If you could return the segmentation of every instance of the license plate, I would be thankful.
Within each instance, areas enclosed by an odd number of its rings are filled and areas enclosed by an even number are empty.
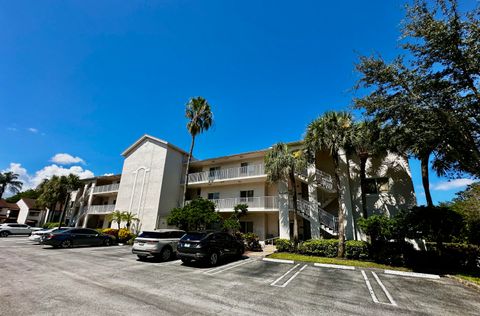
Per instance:
[[[139,246],[144,246],[146,244],[142,243],[138,243]]]
[[[190,245],[189,243],[185,243],[184,246],[185,247],[187,248],[191,246]]]

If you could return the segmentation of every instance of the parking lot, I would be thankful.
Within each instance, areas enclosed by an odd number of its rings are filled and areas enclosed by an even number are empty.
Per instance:
[[[0,315],[116,315],[120,314],[131,315],[208,315],[215,314],[238,315],[391,315],[478,315],[480,308],[480,294],[475,291],[446,278],[434,280],[384,274],[382,270],[359,269],[353,270],[343,270],[318,267],[303,263],[288,264],[264,261],[258,258],[248,258],[238,261],[225,263],[217,267],[209,268],[196,265],[184,265],[178,260],[167,262],[139,262],[127,246],[88,248],[54,249],[33,244],[23,237],[0,238],[1,273],[0,278]]]

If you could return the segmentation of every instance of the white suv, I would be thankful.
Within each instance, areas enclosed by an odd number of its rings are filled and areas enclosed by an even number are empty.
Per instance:
[[[142,231],[135,240],[132,249],[132,253],[138,256],[139,260],[143,260],[149,257],[157,258],[167,262],[176,252],[178,243],[180,239],[185,233],[186,231],[170,229],[160,229],[153,231]]]
[[[30,235],[32,231],[36,230],[38,229],[36,229],[24,224],[10,223],[3,223],[5,224],[0,224],[0,237],[7,237],[10,235]]]

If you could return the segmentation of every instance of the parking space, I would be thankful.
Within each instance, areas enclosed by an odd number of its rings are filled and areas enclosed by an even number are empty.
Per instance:
[[[389,315],[422,314],[437,315],[476,315],[480,309],[479,294],[448,279],[428,280],[386,274],[382,271],[365,269],[343,270],[319,267],[304,263],[289,264],[263,261],[257,258],[245,258],[239,261],[225,262],[214,268],[193,264],[185,265],[179,260],[161,262],[153,261],[139,262],[127,246],[88,248],[54,249],[33,244],[25,238],[0,239],[0,258],[2,265],[0,296],[1,315],[38,314],[91,314],[129,314],[133,315],[156,314],[194,314],[263,315],[344,314],[367,315],[376,314]]]

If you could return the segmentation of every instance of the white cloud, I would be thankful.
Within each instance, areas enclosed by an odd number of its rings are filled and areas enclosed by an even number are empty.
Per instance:
[[[85,164],[85,161],[81,158],[77,156],[78,157],[75,157],[67,153],[59,153],[52,157],[51,160],[52,162],[63,165],[68,165],[72,164],[79,163]]]
[[[49,179],[55,175],[59,176],[73,174],[78,175],[82,179],[94,177],[94,173],[90,170],[84,169],[80,166],[72,166],[67,168],[54,164],[44,167],[33,174],[29,174],[26,168],[22,167],[20,163],[10,163],[10,166],[6,169],[2,170],[2,172],[11,171],[15,173],[19,174],[19,179],[24,183],[23,190],[37,187],[44,179]]]
[[[475,181],[471,179],[462,178],[464,179],[456,179],[449,181],[447,181],[431,184],[432,190],[439,191],[447,191],[457,189],[459,189],[471,184]]]
[[[115,174],[111,173],[106,173],[102,176],[112,176]]]
[[[30,127],[26,129],[28,130],[28,131],[33,133],[37,133],[40,131],[36,128]]]

